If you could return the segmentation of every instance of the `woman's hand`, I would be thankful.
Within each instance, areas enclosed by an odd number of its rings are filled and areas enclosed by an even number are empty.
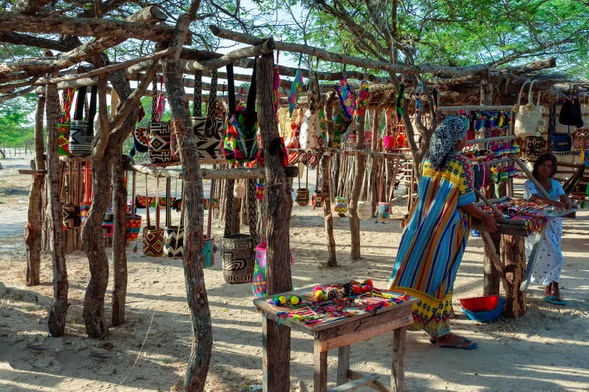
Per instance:
[[[560,209],[568,209],[564,202],[558,201],[551,201],[551,203],[549,203],[555,207],[555,208]]]
[[[491,215],[485,214],[480,217],[483,225],[489,233],[494,233],[498,231],[499,229],[499,225],[495,218]]]

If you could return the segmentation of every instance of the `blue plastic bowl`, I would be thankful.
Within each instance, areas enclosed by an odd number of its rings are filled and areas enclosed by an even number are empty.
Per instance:
[[[493,321],[499,318],[502,314],[505,303],[505,299],[499,296],[499,300],[497,306],[493,310],[487,311],[476,312],[467,310],[462,308],[463,312],[472,320],[480,322],[488,322]]]

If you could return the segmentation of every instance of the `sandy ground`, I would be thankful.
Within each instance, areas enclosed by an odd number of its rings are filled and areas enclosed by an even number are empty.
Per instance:
[[[9,160],[2,160],[5,170],[0,171],[0,187],[11,181],[14,191],[0,194],[0,268],[0,390],[13,392],[36,391],[169,391],[179,390],[189,353],[190,327],[181,261],[167,258],[149,258],[131,251],[134,244],[129,245],[129,282],[125,325],[110,328],[109,336],[102,340],[88,339],[85,335],[82,313],[83,296],[89,277],[87,258],[79,252],[67,256],[70,305],[65,338],[50,338],[47,332],[47,313],[53,297],[51,259],[45,255],[42,264],[41,286],[25,287],[26,254],[21,234],[26,215],[28,178],[17,175]],[[441,349],[430,344],[423,333],[409,332],[406,360],[406,388],[412,391],[589,391],[589,304],[586,299],[589,293],[589,211],[580,211],[574,219],[565,220],[564,248],[566,261],[562,276],[562,292],[570,304],[561,307],[543,302],[541,287],[530,287],[527,294],[528,308],[525,315],[517,319],[504,318],[485,324],[469,320],[461,311],[458,299],[482,294],[483,277],[482,266],[483,251],[481,238],[471,238],[456,283],[454,304],[457,315],[453,330],[478,342],[480,347],[473,351]],[[348,219],[334,219],[339,267],[328,269],[323,266],[327,251],[321,212],[294,204],[291,226],[291,247],[294,255],[293,280],[295,288],[309,287],[317,283],[371,279],[381,288],[388,280],[401,233],[398,220],[392,220],[384,224],[369,220],[362,222],[362,261],[351,262],[349,255]],[[262,343],[261,320],[252,303],[251,285],[226,285],[222,276],[219,253],[215,267],[204,271],[213,324],[214,345],[206,391],[252,391],[262,383]],[[386,384],[390,373],[392,335],[387,335],[351,346],[352,369],[362,372],[376,372]],[[292,333],[291,391],[313,391],[312,338],[299,333]],[[334,386],[337,354],[336,350],[329,355],[329,385]],[[219,244],[223,224],[216,221],[213,230]],[[110,319],[110,289],[107,294],[106,308]]]

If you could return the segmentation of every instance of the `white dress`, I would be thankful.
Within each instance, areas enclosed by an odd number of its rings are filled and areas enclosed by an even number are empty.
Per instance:
[[[559,282],[564,259],[561,249],[561,239],[563,231],[562,226],[562,218],[559,217],[549,218],[545,231],[541,234],[539,253],[531,275],[531,282],[545,286],[549,285],[553,282]],[[559,201],[561,196],[565,193],[560,183],[554,179],[550,179],[551,187],[548,193],[551,199]],[[532,181],[528,180],[524,184],[524,198],[528,200],[535,194],[540,194],[537,188]],[[534,236],[528,236],[525,241],[526,253],[526,258],[530,256],[534,242]]]

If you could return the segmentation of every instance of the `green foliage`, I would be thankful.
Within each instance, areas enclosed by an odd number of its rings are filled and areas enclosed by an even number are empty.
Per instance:
[[[25,142],[34,138],[34,120],[33,115],[35,110],[36,100],[36,96],[32,94],[25,97],[21,97],[5,102],[0,102],[0,147],[21,147]]]

